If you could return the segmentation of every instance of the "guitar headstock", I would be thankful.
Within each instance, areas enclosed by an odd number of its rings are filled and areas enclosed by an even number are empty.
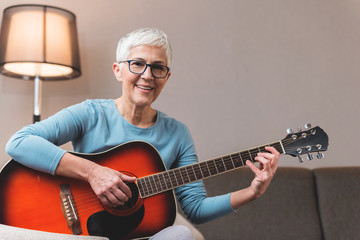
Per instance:
[[[300,162],[303,162],[301,155],[306,154],[308,155],[308,159],[311,160],[315,157],[309,153],[317,152],[317,158],[319,159],[324,156],[322,152],[327,150],[328,146],[328,137],[326,133],[319,126],[311,128],[310,124],[305,125],[307,130],[294,133],[288,130],[288,134],[281,142],[284,148],[284,153],[293,156],[298,156]]]

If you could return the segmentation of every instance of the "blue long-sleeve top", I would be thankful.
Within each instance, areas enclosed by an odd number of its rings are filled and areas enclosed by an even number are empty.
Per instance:
[[[105,151],[115,146],[131,141],[144,141],[149,143],[157,149],[161,156],[167,169],[180,167],[198,162],[192,138],[186,125],[157,110],[157,118],[155,124],[148,128],[139,128],[126,121],[118,111],[114,100],[87,100],[81,103],[64,109],[45,120],[25,127],[12,136],[6,146],[7,153],[16,161],[24,165],[53,175],[59,162],[66,151],[57,146],[72,141],[74,151],[82,153],[93,153]],[[213,197],[208,197],[202,181],[198,181],[175,189],[176,196],[184,212],[193,223],[202,223],[225,215],[234,212],[230,204],[230,194]]]

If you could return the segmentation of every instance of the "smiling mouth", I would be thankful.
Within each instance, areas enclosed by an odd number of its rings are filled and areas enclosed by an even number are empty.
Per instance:
[[[135,86],[143,90],[152,90],[155,88],[144,86],[143,86],[135,84]]]

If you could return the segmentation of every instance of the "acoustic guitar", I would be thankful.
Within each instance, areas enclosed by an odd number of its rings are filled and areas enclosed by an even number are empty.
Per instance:
[[[309,159],[313,158],[310,153],[317,152],[317,157],[321,159],[328,146],[328,136],[319,126],[295,133],[289,133],[284,139],[275,142],[190,165],[170,170],[166,170],[160,155],[154,147],[146,142],[136,141],[123,144],[104,152],[95,154],[88,154],[72,153],[78,156],[94,161],[103,166],[112,168],[137,178],[135,183],[127,183],[132,192],[132,197],[124,206],[113,208],[104,207],[92,190],[89,184],[85,182],[64,177],[51,175],[27,168],[13,160],[9,161],[3,168],[0,175],[0,223],[16,227],[58,233],[105,236],[111,239],[121,239],[146,238],[166,227],[171,226],[174,222],[177,211],[173,189],[186,184],[214,176],[237,169],[245,165],[245,161],[249,160],[253,162],[257,153],[265,151],[265,146],[274,146],[280,153],[299,157],[303,154],[308,154]]]

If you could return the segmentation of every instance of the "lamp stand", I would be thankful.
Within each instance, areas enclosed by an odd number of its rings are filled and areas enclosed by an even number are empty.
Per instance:
[[[40,79],[39,75],[36,75],[34,81],[34,110],[33,119],[33,123],[40,121],[41,104],[42,88],[42,82]]]

